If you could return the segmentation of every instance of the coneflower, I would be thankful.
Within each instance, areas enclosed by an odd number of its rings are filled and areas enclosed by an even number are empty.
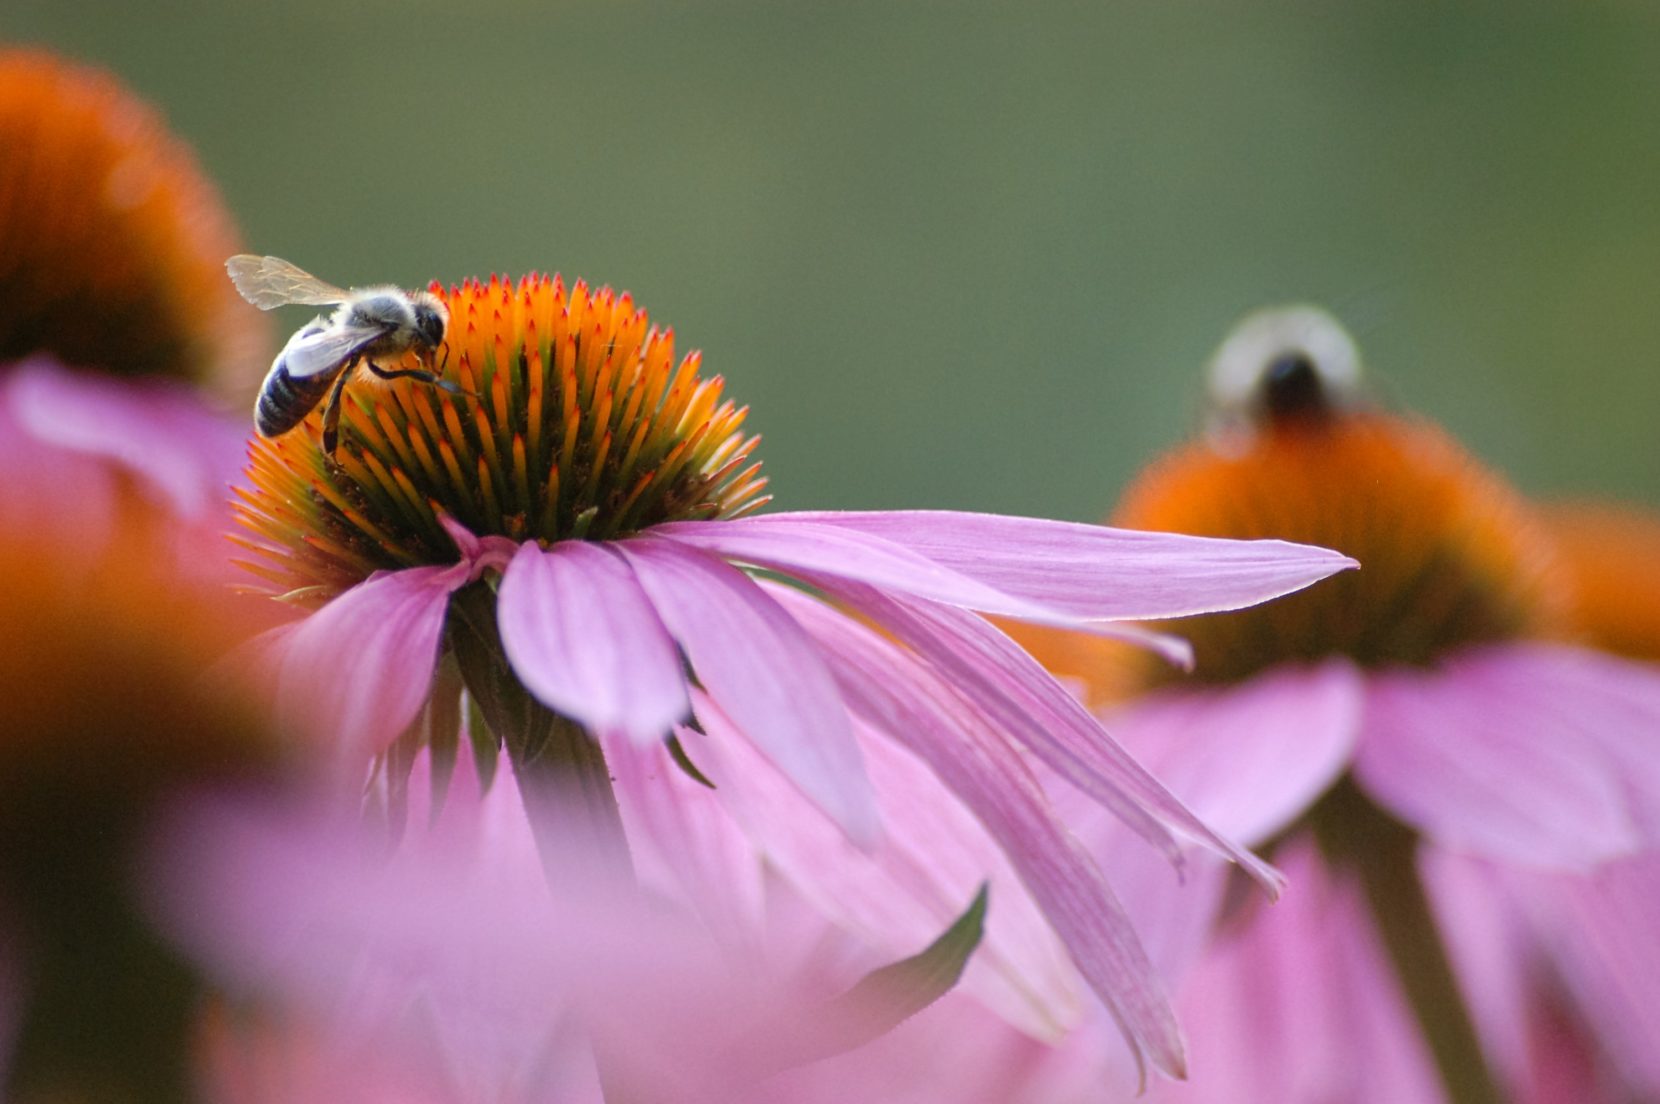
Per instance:
[[[1533,886],[1530,908],[1559,915],[1609,863],[1638,863],[1642,893],[1651,892],[1660,810],[1660,672],[1574,643],[1588,638],[1563,551],[1534,507],[1428,420],[1381,410],[1364,391],[1354,342],[1327,313],[1302,306],[1253,315],[1222,345],[1212,366],[1212,417],[1204,436],[1152,464],[1125,494],[1113,521],[1243,539],[1275,536],[1332,546],[1359,559],[1364,569],[1268,606],[1155,626],[1188,635],[1196,654],[1195,680],[1181,684],[1137,658],[1103,667],[1097,693],[1118,700],[1108,720],[1129,748],[1216,826],[1260,847],[1286,870],[1297,899],[1285,909],[1257,909],[1196,879],[1197,897],[1217,905],[1215,930],[1164,960],[1180,988],[1195,1055],[1192,1082],[1173,1095],[1188,1101],[1539,1100],[1540,1053],[1561,1067],[1563,1035],[1524,1037],[1564,1021],[1541,941],[1520,936],[1537,919],[1491,887],[1494,879]],[[1109,858],[1122,834],[1073,822]],[[1588,1074],[1555,1099],[1605,1100]],[[1623,929],[1610,898],[1610,920],[1596,931],[1611,944]],[[1653,994],[1643,995],[1643,1023],[1656,1023]],[[1652,955],[1632,964],[1652,978]],[[1632,915],[1629,884],[1617,912]]]
[[[1219,541],[1027,519],[934,511],[758,514],[764,485],[742,409],[625,294],[537,276],[432,288],[449,309],[447,378],[465,395],[409,380],[349,385],[336,452],[320,449],[320,413],[288,435],[252,445],[249,489],[239,504],[251,566],[270,590],[312,611],[277,640],[280,692],[357,762],[437,736],[438,754],[452,756],[462,687],[483,716],[487,749],[504,744],[528,796],[553,772],[592,795],[599,820],[613,819],[606,748],[671,748],[686,770],[697,775],[721,742],[745,741],[851,838],[872,846],[883,831],[858,738],[893,741],[921,760],[983,823],[1136,1048],[1168,1073],[1182,1070],[1180,1037],[1107,884],[1054,818],[1027,755],[1054,768],[1174,855],[1176,832],[1246,862],[1268,883],[1273,876],[1187,814],[1036,664],[974,611],[1112,634],[1112,621],[1237,607],[1291,591],[1352,564],[1334,553],[1280,543]]]
[[[39,50],[0,50],[0,341],[0,463],[8,477],[0,487],[0,523],[9,528],[88,522],[82,544],[118,539],[130,547],[152,539],[201,572],[223,565],[224,488],[237,474],[243,427],[215,412],[201,390],[248,395],[268,333],[264,320],[245,311],[223,278],[222,260],[237,241],[219,195],[182,141],[168,131],[157,113],[106,72],[71,63]],[[72,495],[101,506],[95,514],[65,507]]]

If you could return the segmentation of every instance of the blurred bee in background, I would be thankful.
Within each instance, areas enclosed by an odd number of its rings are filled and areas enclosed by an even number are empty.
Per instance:
[[[436,374],[433,363],[448,325],[448,308],[431,292],[404,290],[387,284],[346,290],[321,280],[290,263],[274,256],[236,255],[225,264],[238,293],[262,311],[289,304],[339,305],[329,317],[315,319],[295,333],[279,352],[263,382],[255,408],[255,427],[263,437],[276,437],[298,426],[325,399],[322,442],[324,452],[332,457],[336,446],[343,389],[359,364],[380,379],[412,378],[460,395],[468,392]],[[396,360],[412,350],[424,367],[417,369],[384,368],[378,361]]]

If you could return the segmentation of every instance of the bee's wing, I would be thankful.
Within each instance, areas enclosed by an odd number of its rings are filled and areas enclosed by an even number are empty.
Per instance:
[[[287,261],[271,256],[236,255],[227,260],[226,268],[238,292],[249,302],[265,311],[286,304],[326,305],[344,302],[349,295],[347,291],[317,278]]]
[[[284,348],[280,358],[289,376],[299,378],[313,376],[336,369],[393,328],[389,325],[313,324],[296,333]]]

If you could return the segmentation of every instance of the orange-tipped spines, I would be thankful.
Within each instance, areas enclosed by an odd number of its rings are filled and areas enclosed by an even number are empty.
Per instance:
[[[1521,496],[1428,421],[1355,411],[1318,421],[1265,426],[1245,440],[1200,441],[1155,463],[1129,488],[1111,522],[1123,526],[1238,538],[1276,538],[1332,547],[1358,559],[1362,568],[1261,607],[1178,623],[1173,630],[1192,637],[1198,661],[1197,678],[1230,681],[1275,664],[1344,655],[1364,665],[1431,664],[1459,646],[1559,633],[1568,596],[1552,541]]]
[[[766,482],[747,459],[755,444],[740,433],[746,411],[725,398],[719,377],[700,379],[698,353],[675,361],[673,331],[655,328],[629,295],[534,274],[512,284],[495,277],[437,291],[451,312],[443,376],[470,393],[458,396],[413,379],[384,383],[364,377],[349,382],[339,445],[333,458],[320,453],[320,412],[284,438],[254,443],[250,474],[257,490],[237,506],[259,553],[282,564],[276,573],[319,596],[338,591],[373,570],[453,558],[453,546],[437,522],[441,511],[476,533],[549,544],[578,534],[597,539],[625,536],[663,521],[726,516],[753,508]],[[296,474],[328,486],[297,490]],[[411,356],[391,367],[416,367]]]

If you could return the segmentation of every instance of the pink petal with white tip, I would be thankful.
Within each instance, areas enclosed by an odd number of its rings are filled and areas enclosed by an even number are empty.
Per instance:
[[[506,569],[498,591],[497,609],[502,643],[510,663],[528,690],[545,704],[600,734],[617,732],[642,745],[661,740],[690,710],[682,661],[671,637],[627,564],[612,549],[590,542],[566,541],[545,551],[532,542],[522,546]]]
[[[0,524],[8,533],[21,534],[37,531],[61,538],[65,547],[85,548],[94,557],[117,535],[119,491],[117,475],[107,465],[80,452],[44,447],[19,421],[13,407],[14,388],[0,375],[0,470],[6,474],[0,481]]]
[[[874,800],[846,709],[826,666],[802,628],[746,575],[718,559],[671,542],[647,538],[616,543],[673,638],[684,651],[696,677],[744,735],[758,746],[812,800],[838,822],[856,842],[873,843],[879,832]]]

